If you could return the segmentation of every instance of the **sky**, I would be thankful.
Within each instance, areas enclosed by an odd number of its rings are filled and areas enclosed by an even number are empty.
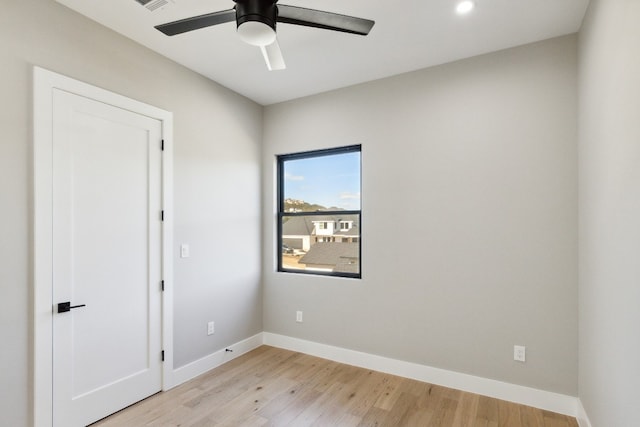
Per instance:
[[[284,166],[285,181],[284,186],[284,197],[321,205],[325,207],[336,207],[349,210],[360,210],[360,152],[353,152],[303,159],[285,161]]]

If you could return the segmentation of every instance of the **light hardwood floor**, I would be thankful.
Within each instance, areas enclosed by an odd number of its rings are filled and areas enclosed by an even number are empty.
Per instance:
[[[577,421],[573,418],[529,407],[339,363],[299,353],[266,346],[262,346],[168,392],[157,394],[93,425],[92,427],[113,427],[172,426],[176,427],[239,426],[347,426],[540,427],[578,427]]]

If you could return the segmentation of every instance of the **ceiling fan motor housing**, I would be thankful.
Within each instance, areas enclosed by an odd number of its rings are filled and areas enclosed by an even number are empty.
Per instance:
[[[237,27],[238,27],[247,22],[260,22],[270,27],[275,33],[277,16],[277,10],[276,1],[270,0],[234,0],[236,4],[236,17]]]

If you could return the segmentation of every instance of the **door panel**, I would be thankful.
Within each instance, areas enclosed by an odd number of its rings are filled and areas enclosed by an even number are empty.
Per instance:
[[[160,150],[161,126],[159,121],[93,100],[56,90],[54,94],[53,143],[53,295],[55,303],[70,301],[72,305],[87,305],[64,313],[55,313],[53,318],[54,426],[84,426],[161,390],[161,221],[161,154]]]

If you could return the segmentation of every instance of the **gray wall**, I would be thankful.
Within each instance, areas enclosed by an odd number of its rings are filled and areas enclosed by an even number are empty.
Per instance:
[[[262,122],[262,108],[254,103],[49,0],[2,0],[0,18],[0,174],[0,302],[0,425],[18,427],[29,425],[29,369],[31,285],[30,221],[31,209],[31,128],[32,65],[38,65],[173,112],[175,128],[175,260],[175,363],[180,366],[262,331],[262,311],[260,279],[260,162]],[[181,243],[191,244],[191,259],[179,259],[177,247]],[[216,320],[216,335],[206,337],[207,320]]]
[[[48,0],[3,1],[0,17],[0,206],[2,210],[0,225],[0,340],[0,425],[27,426],[29,420],[31,267],[30,237],[31,181],[31,66],[37,65],[175,112],[175,356],[176,368],[263,330],[272,332],[572,395],[578,393],[594,425],[631,426],[640,371],[633,355],[640,351],[637,332],[640,268],[636,255],[640,250],[640,164],[640,120],[640,53],[640,3],[622,0],[592,0],[580,37],[578,74],[575,36],[563,37],[265,108],[264,129],[262,107]],[[274,154],[363,143],[363,280],[353,280],[274,273]],[[577,160],[580,166],[580,370],[578,375],[578,299]],[[512,362],[512,344],[527,345],[527,364]],[[191,259],[177,258],[179,243],[191,244]],[[206,337],[206,321],[216,320],[216,335]],[[295,310],[304,310],[305,323],[295,323]],[[260,261],[263,265],[264,299],[260,285]],[[580,131],[580,154],[576,145],[576,122]],[[263,257],[258,242],[263,232]]]
[[[640,26],[640,2],[632,0],[592,0],[580,35],[579,124],[580,214],[580,272],[579,395],[594,427],[629,427],[638,425],[640,370],[638,359],[640,352],[640,229]]]
[[[568,36],[289,102],[265,107],[263,160],[264,222],[264,325],[266,331],[570,395],[577,395],[577,56],[576,36]],[[275,154],[362,143],[362,233],[362,280],[275,273],[275,199]],[[527,363],[513,362],[513,344],[527,345]],[[304,323],[295,323],[295,310],[304,310]]]

